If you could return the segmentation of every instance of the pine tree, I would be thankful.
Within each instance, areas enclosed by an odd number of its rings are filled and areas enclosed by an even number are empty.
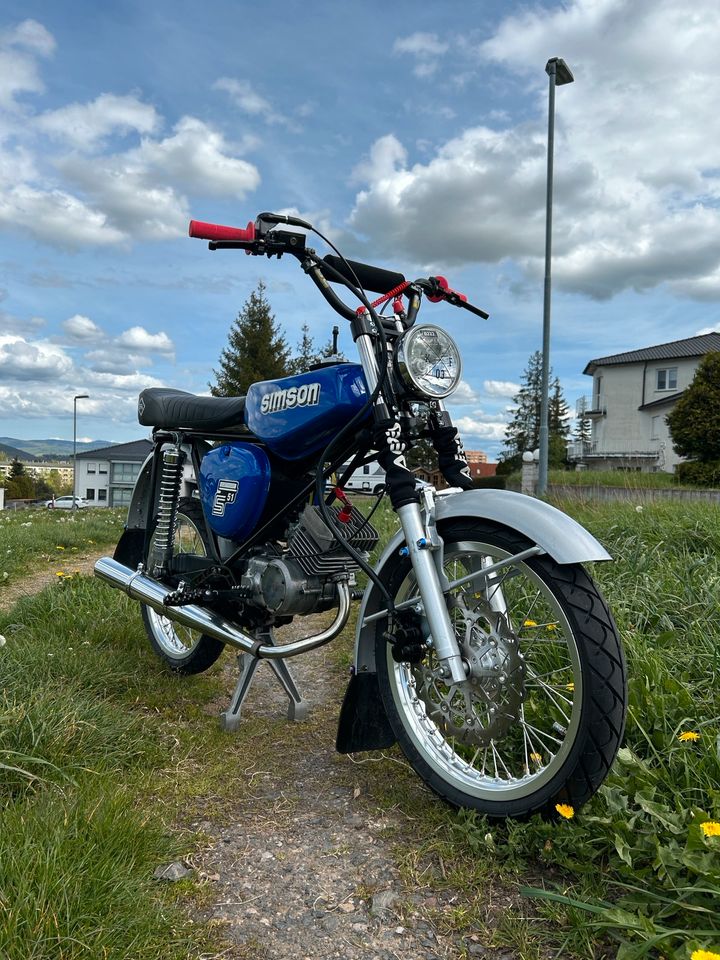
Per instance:
[[[9,474],[9,479],[15,479],[27,475],[23,463],[18,458],[14,458],[11,463]]]
[[[290,362],[290,373],[304,373],[314,365],[336,356],[333,350],[333,338],[331,337],[322,348],[318,349],[310,332],[309,324],[305,323],[301,329],[302,335],[297,345],[297,352]],[[338,362],[346,359],[340,350],[337,354]]]
[[[520,390],[513,400],[515,407],[513,417],[506,429],[505,449],[500,458],[508,470],[516,469],[520,464],[523,452],[536,450],[539,446],[542,387],[542,354],[536,350],[530,357],[522,377]],[[570,414],[558,377],[553,378],[550,370],[550,385],[548,411],[548,460],[550,466],[562,466],[566,461],[566,447],[569,428],[568,422]]]
[[[221,353],[219,371],[213,371],[217,383],[210,386],[212,396],[243,396],[252,383],[262,380],[273,380],[287,375],[290,371],[290,356],[287,343],[276,322],[265,294],[265,284],[260,280],[256,289],[252,292],[232,325],[228,338],[228,345]]]

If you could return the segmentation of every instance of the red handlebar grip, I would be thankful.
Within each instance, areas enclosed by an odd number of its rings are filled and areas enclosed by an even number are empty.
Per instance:
[[[251,220],[245,229],[204,222],[191,219],[189,226],[189,236],[212,241],[253,241],[255,237],[255,225]]]

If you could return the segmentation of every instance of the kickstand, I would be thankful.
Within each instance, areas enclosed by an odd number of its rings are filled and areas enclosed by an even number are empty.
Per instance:
[[[248,693],[257,669],[261,661],[250,653],[241,653],[237,656],[239,672],[238,680],[227,710],[220,714],[220,725],[226,732],[236,732],[240,724],[242,706]],[[301,697],[292,675],[284,660],[280,659],[268,659],[267,661],[288,696],[289,702],[287,715],[289,720],[302,721],[306,719],[309,711],[309,703]],[[267,629],[262,638],[265,644],[274,645],[272,631]]]

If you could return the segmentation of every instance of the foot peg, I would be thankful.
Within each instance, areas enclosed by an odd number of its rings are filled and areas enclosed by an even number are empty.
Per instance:
[[[242,706],[246,698],[258,667],[262,661],[248,653],[240,653],[238,657],[239,677],[228,708],[220,714],[220,724],[222,729],[228,732],[236,732],[239,728],[241,718]],[[267,659],[269,664],[287,695],[289,702],[287,715],[288,719],[298,722],[306,719],[309,712],[309,703],[301,697],[292,675],[284,660],[280,659]],[[270,644],[274,643],[270,635],[265,640]]]

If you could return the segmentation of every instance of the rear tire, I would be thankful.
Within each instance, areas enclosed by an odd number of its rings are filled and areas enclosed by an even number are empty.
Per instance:
[[[450,684],[440,676],[432,647],[421,665],[396,664],[390,644],[382,636],[388,621],[379,621],[376,639],[376,667],[383,702],[394,733],[412,766],[431,789],[454,806],[474,809],[491,817],[525,818],[535,813],[554,815],[558,803],[578,808],[592,796],[606,778],[623,738],[627,699],[626,666],[615,623],[593,581],[579,564],[559,565],[545,554],[508,565],[490,579],[477,578],[451,592],[449,609],[470,675],[462,684]],[[445,542],[445,570],[450,581],[527,549],[533,544],[512,530],[482,519],[462,518],[439,525]],[[417,595],[410,562],[398,558],[387,582],[396,602]]]
[[[148,638],[155,652],[171,670],[177,673],[190,675],[205,671],[217,661],[225,645],[215,638],[200,633],[171,620],[143,603],[141,609],[142,618]],[[205,556],[210,554],[207,534],[200,504],[189,498],[182,498],[179,503],[177,525],[174,543],[174,554],[189,553]]]

